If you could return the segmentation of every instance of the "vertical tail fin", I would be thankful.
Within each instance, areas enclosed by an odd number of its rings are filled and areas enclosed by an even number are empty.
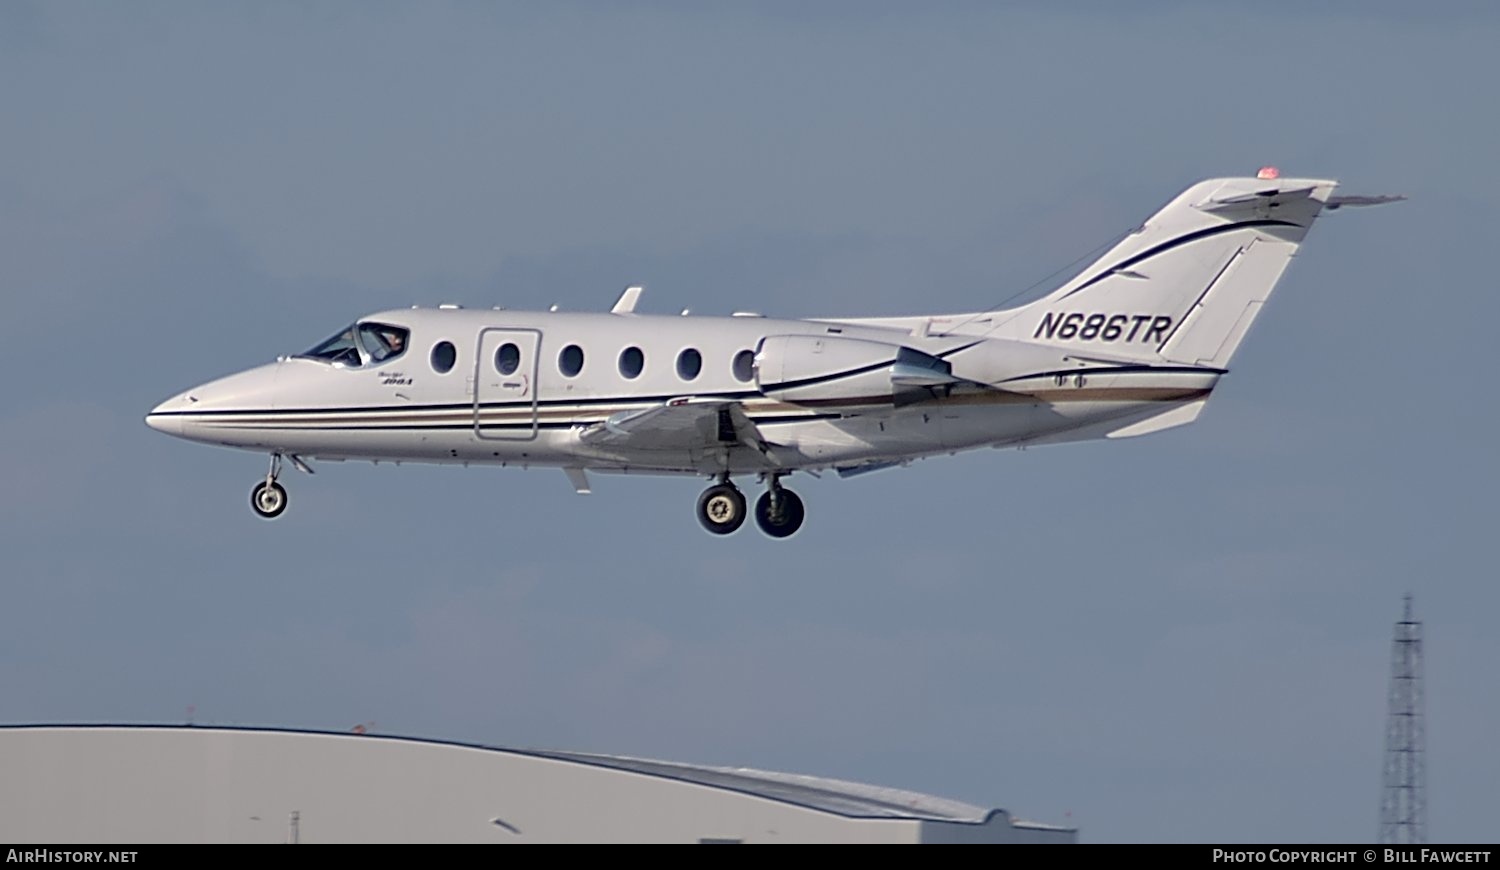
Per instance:
[[[1224,368],[1337,185],[1335,181],[1306,179],[1238,178],[1203,181],[1181,194],[1087,269],[1045,298],[1009,312],[995,328],[994,336],[1027,340],[1107,357]]]

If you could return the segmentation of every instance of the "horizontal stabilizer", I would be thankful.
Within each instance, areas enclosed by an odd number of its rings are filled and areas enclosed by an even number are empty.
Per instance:
[[[1330,197],[1327,201],[1326,206],[1330,211],[1345,206],[1355,207],[1364,206],[1374,206],[1407,200],[1405,195],[1338,195]]]
[[[1317,184],[1303,184],[1295,186],[1273,186],[1247,192],[1239,185],[1228,184],[1210,197],[1207,202],[1198,206],[1202,210],[1215,212],[1241,206],[1251,206],[1261,208],[1279,207],[1290,201],[1309,198],[1317,189]]]

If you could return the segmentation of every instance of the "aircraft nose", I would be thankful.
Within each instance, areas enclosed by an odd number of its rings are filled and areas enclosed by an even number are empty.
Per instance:
[[[268,411],[274,408],[277,399],[275,387],[282,362],[277,362],[242,371],[192,388],[159,404],[146,415],[144,423],[152,429],[188,440],[230,444],[233,425],[227,425],[225,415],[233,416],[248,411]]]
[[[154,408],[146,415],[145,420],[146,425],[155,430],[171,435],[180,436],[183,432],[183,419],[180,412],[186,403],[183,398],[174,398],[161,403]]]

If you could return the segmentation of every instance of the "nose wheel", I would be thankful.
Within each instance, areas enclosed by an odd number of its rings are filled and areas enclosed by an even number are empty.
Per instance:
[[[706,530],[714,534],[727,535],[737,530],[744,522],[747,512],[746,500],[741,491],[731,483],[725,482],[710,487],[699,496],[697,507],[697,513],[700,522]]]
[[[254,512],[259,516],[265,519],[274,519],[286,509],[288,497],[285,488],[275,481],[260,481],[253,489],[251,495],[251,505]]]
[[[274,453],[272,457],[266,478],[253,487],[250,500],[252,509],[261,518],[269,520],[277,517],[286,509],[288,498],[285,488],[277,482],[281,468],[282,458],[281,453]],[[301,469],[306,466],[294,455],[291,460]]]
[[[805,509],[802,501],[796,493],[774,482],[757,500],[755,508],[756,521],[762,531],[769,536],[775,538],[785,538],[796,532],[802,524],[805,517]]]

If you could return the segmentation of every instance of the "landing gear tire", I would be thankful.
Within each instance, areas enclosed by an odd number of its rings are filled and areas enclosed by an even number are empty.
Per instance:
[[[286,490],[280,484],[273,481],[261,481],[253,489],[251,495],[251,505],[254,512],[259,516],[267,520],[276,518],[286,509],[288,498]]]
[[[698,519],[705,529],[713,534],[726,535],[736,531],[743,523],[747,514],[747,507],[745,497],[738,488],[726,483],[710,487],[701,494],[697,504]]]
[[[793,491],[783,488],[778,488],[779,503],[773,511],[772,492],[769,490],[761,495],[756,503],[755,512],[757,523],[763,532],[772,538],[785,538],[796,532],[802,524],[805,517],[805,510],[802,500]]]

